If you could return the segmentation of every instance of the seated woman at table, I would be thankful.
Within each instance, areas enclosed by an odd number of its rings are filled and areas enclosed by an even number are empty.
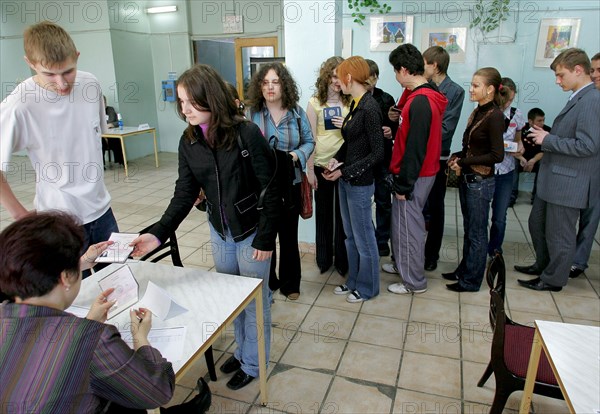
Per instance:
[[[109,309],[114,303],[106,300],[112,289],[102,292],[94,301],[86,318],[79,318],[64,311],[75,301],[81,286],[81,266],[88,266],[108,244],[95,245],[80,259],[84,238],[82,229],[73,216],[57,212],[31,213],[8,227],[0,234],[0,290],[13,300],[0,304],[0,353],[3,361],[0,365],[0,399],[7,412],[114,413],[122,412],[135,413],[170,402],[174,391],[175,379],[171,363],[165,360],[158,351],[149,344],[147,336],[151,326],[151,312],[142,309],[130,311],[134,349],[130,348],[121,338],[116,326],[104,324]],[[201,378],[200,394],[188,403],[160,412],[204,413],[210,405],[210,391]]]
[[[179,176],[175,185],[174,195],[160,221],[147,232],[133,241],[133,256],[141,256],[155,249],[173,233],[189,213],[201,189],[204,189],[211,236],[211,248],[216,272],[262,279],[263,304],[264,332],[267,362],[269,358],[271,318],[270,307],[272,294],[268,287],[270,263],[275,244],[278,216],[278,195],[274,176],[274,159],[272,151],[257,126],[240,116],[236,105],[221,76],[211,66],[198,64],[184,72],[177,81],[177,110],[180,117],[188,123],[179,143]],[[234,354],[220,368],[223,373],[235,373],[226,385],[235,391],[247,385],[259,374],[256,305],[253,300],[234,321],[235,339],[238,346]]]

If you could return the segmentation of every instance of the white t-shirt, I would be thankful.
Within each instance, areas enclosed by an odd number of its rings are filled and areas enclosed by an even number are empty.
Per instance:
[[[106,130],[105,111],[100,84],[92,74],[78,71],[73,89],[68,96],[62,96],[38,86],[31,77],[19,84],[15,89],[0,105],[0,169],[7,175],[18,173],[24,179],[34,173],[28,167],[11,162],[11,154],[25,149],[29,157],[36,177],[35,209],[41,211],[53,209],[68,212],[78,217],[83,224],[95,221],[110,208],[110,196],[104,184],[104,178],[101,133]]]

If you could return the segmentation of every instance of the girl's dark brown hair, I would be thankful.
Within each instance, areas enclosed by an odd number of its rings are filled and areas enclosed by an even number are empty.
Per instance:
[[[318,100],[320,105],[325,105],[328,97],[328,91],[332,76],[333,71],[344,59],[338,56],[329,57],[325,62],[323,62],[319,70],[319,74],[315,84],[315,88],[316,90],[314,95]],[[353,98],[349,95],[345,95],[340,92],[341,98],[344,105],[348,106]]]
[[[281,84],[282,102],[283,109],[290,109],[295,108],[299,99],[299,94],[297,84],[283,63],[275,62],[261,65],[259,70],[252,78],[248,87],[248,97],[247,104],[253,112],[258,112],[263,108],[265,101],[262,90],[263,81],[269,70],[274,70],[278,77]]]
[[[499,92],[501,99],[500,105],[499,106],[501,109],[504,108],[510,99],[510,91],[517,93],[517,87],[513,80],[507,77],[503,77],[501,82],[501,86]]]
[[[226,85],[222,78],[212,67],[202,64],[197,64],[183,73],[177,81],[177,87],[182,87],[187,93],[195,109],[202,110],[208,109],[211,114],[211,118],[205,139],[209,146],[216,149],[231,149],[236,144],[237,126],[244,119],[238,115],[238,110]],[[195,141],[202,132],[199,126],[188,125],[185,133],[189,143]],[[178,97],[177,104],[177,113],[182,120],[187,120],[182,111],[181,102]]]

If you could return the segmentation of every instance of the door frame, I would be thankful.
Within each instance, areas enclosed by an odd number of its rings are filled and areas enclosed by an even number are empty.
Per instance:
[[[245,47],[260,47],[269,46],[273,47],[274,53],[274,57],[278,57],[278,37],[261,37],[259,38],[237,38],[234,40],[235,50],[236,80],[236,87],[241,100],[244,100],[243,81],[242,49]]]

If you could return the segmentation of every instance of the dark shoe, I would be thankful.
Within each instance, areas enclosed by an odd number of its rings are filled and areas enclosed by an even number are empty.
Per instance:
[[[387,244],[378,246],[378,250],[380,258],[381,257],[385,257],[390,255],[390,249],[388,244],[386,243]]]
[[[330,270],[331,266],[332,265],[328,265],[324,266],[318,265],[320,273],[321,274],[323,274]]]
[[[458,283],[448,284],[446,285],[447,289],[456,292],[468,292],[468,290],[463,287],[457,282]]]
[[[229,389],[236,390],[242,388],[251,382],[255,377],[251,376],[247,374],[240,368],[233,377],[229,381],[226,385]]]
[[[347,269],[345,270],[341,269],[336,266],[335,269],[338,274],[344,277],[345,277],[348,271]]]
[[[548,284],[543,282],[539,277],[531,280],[518,280],[518,282],[521,286],[538,291],[549,291],[558,292],[562,290],[562,287],[554,286]]]
[[[437,260],[431,260],[427,259],[425,260],[424,269],[426,271],[434,271],[437,267]]]
[[[447,280],[455,281],[458,280],[458,276],[457,276],[456,272],[451,272],[449,273],[442,273],[442,277]]]
[[[527,266],[523,266],[515,265],[514,268],[518,272],[530,275],[534,275],[538,276],[541,275],[542,271],[543,270],[539,269],[535,264],[533,265]]]
[[[160,408],[160,414],[188,414],[192,413],[197,414],[204,414],[211,407],[212,396],[210,388],[203,378],[199,378],[197,383],[199,391],[197,395],[191,400],[185,403],[167,408]]]
[[[580,275],[584,273],[584,270],[576,267],[572,266],[570,271],[569,278],[576,278],[580,276]]]
[[[232,373],[240,369],[241,368],[241,364],[239,360],[238,360],[233,356],[232,356],[224,362],[220,367],[220,371],[226,374]]]

